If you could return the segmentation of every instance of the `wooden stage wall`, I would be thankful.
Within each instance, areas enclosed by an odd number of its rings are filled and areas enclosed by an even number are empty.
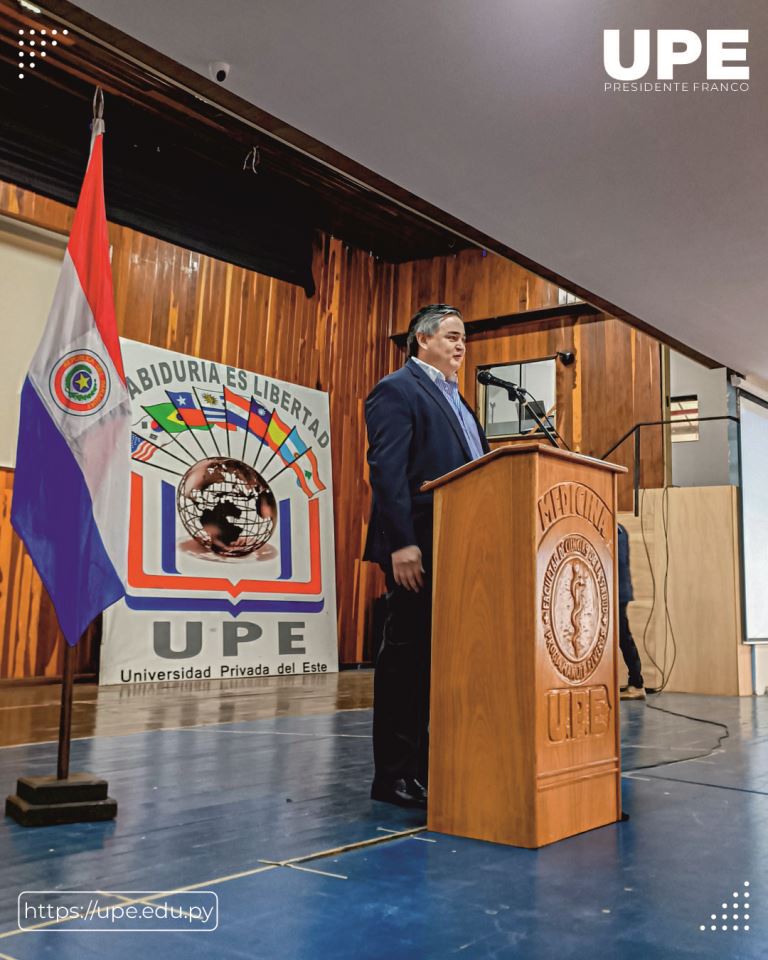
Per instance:
[[[394,268],[328,237],[318,236],[313,267],[318,292],[309,300],[300,288],[190,251],[110,223],[117,323],[122,336],[243,368],[329,392],[332,437],[339,638],[342,662],[362,660],[365,616],[372,598],[383,592],[383,582],[376,568],[361,562],[368,496],[363,469],[365,458],[364,398],[379,378],[394,368],[396,349],[389,339]],[[24,549],[9,526],[12,472],[5,470],[0,535],[0,678],[60,676],[61,652],[53,613]],[[69,231],[71,208],[0,182],[0,212],[49,229]],[[89,658],[85,650],[78,669],[88,672]]]
[[[502,364],[550,357],[561,351],[574,352],[576,361],[568,367],[558,361],[556,379],[557,427],[568,445],[577,452],[600,457],[638,422],[662,420],[662,397],[659,341],[605,314],[574,316],[564,315],[543,321],[521,321],[496,330],[473,335],[468,342],[467,358],[461,373],[462,392],[469,401],[477,405],[476,373],[478,366],[496,363]],[[408,318],[425,302],[447,302],[460,308],[468,321],[557,306],[557,288],[513,263],[472,251],[433,261],[418,261],[400,266],[395,277],[396,324],[399,332],[407,327]],[[661,430],[645,430],[642,438],[641,487],[663,487],[664,475]],[[618,478],[619,510],[633,509],[633,446],[631,440],[624,443],[609,459],[631,470]]]
[[[383,579],[376,568],[360,561],[366,531],[369,496],[365,472],[364,398],[378,379],[402,363],[402,356],[389,337],[403,328],[418,307],[434,300],[456,303],[469,320],[557,305],[557,288],[516,265],[479,251],[397,265],[382,263],[327,236],[317,235],[313,266],[317,292],[310,300],[295,286],[187,250],[110,223],[117,323],[122,336],[248,369],[329,392],[333,455],[339,646],[341,663],[354,663],[369,658],[371,601],[383,591]],[[568,348],[577,351],[576,364],[558,371],[558,396],[566,438],[585,453],[601,453],[637,420],[660,418],[657,342],[610,317],[586,322],[563,316],[542,326],[515,326],[474,338],[469,347],[466,383],[471,383],[477,363],[530,359]],[[0,530],[0,679],[60,676],[61,650],[53,611],[24,550],[9,525],[12,471],[2,471]],[[52,230],[69,231],[72,209],[0,181],[0,212]],[[87,643],[80,652],[79,672],[94,670],[94,650]],[[653,465],[643,484],[654,486]],[[607,369],[616,370],[611,382],[604,376]]]
[[[473,388],[477,366],[496,362],[509,363],[552,356],[561,351],[574,352],[576,360],[568,367],[558,361],[556,371],[557,428],[570,448],[586,455],[602,457],[618,439],[638,422],[660,420],[662,416],[659,345],[657,341],[614,318],[599,316],[562,317],[536,324],[525,324],[510,330],[482,334],[470,342],[465,369],[466,396],[475,399]],[[663,449],[660,429],[643,431],[640,485],[650,488],[664,485]],[[610,456],[610,461],[628,467],[628,472],[617,477],[619,510],[633,509],[634,444],[629,439]]]

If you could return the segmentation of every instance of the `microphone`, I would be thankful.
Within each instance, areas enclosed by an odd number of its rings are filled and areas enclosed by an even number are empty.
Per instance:
[[[521,389],[514,383],[501,379],[492,374],[489,370],[485,369],[477,372],[477,381],[484,385],[491,385],[499,387],[517,392]]]

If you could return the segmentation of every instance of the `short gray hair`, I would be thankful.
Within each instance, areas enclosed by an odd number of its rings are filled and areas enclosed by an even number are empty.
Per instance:
[[[409,357],[415,357],[418,351],[417,333],[421,333],[430,336],[436,333],[443,319],[449,316],[454,316],[463,321],[462,312],[457,308],[448,304],[431,304],[420,309],[414,316],[410,322],[407,337],[407,352]]]

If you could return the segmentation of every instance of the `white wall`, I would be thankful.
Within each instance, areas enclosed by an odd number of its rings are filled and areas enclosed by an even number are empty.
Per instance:
[[[0,328],[2,332],[0,355],[0,409],[5,413],[0,419],[0,466],[14,467],[19,413],[19,396],[29,363],[39,340],[48,314],[68,238],[0,216]]]
[[[765,695],[768,691],[768,645],[757,644],[752,647],[754,662],[754,693],[757,695]]]
[[[709,423],[699,423],[699,441],[672,443],[672,483],[676,486],[696,486],[727,485],[731,482],[729,471],[728,421]],[[672,350],[670,354],[670,396],[697,394],[699,402],[699,417],[726,416],[728,412],[728,391],[727,372],[724,367],[709,369]]]

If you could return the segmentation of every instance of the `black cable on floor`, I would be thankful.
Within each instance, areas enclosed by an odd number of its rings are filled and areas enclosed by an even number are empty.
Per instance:
[[[668,598],[669,574],[669,486],[664,486],[662,493],[660,508],[664,536],[665,566],[663,584],[664,630],[663,667],[659,665],[648,649],[647,638],[649,627],[655,611],[657,600],[657,585],[646,534],[644,518],[645,516],[644,503],[646,491],[644,487],[640,492],[639,514],[641,535],[652,583],[652,602],[650,611],[644,627],[642,642],[645,655],[662,678],[658,691],[663,692],[671,676],[677,657],[677,645],[670,614]],[[670,640],[671,638],[672,660],[671,664],[667,670],[667,659]]]
[[[666,557],[665,562],[664,591],[663,589],[666,624],[669,628],[669,634],[665,631],[665,643],[664,654],[665,674],[659,692],[663,692],[672,674],[677,657],[677,645],[669,610],[668,595],[669,573],[669,486],[665,486],[662,495],[662,523],[664,528]],[[672,649],[672,662],[667,673],[666,672],[668,637],[671,637]]]
[[[645,497],[646,491],[644,487],[640,492],[639,517],[641,535],[652,583],[652,604],[644,627],[642,639],[643,650],[660,677],[662,686],[665,682],[665,671],[656,661],[648,649],[647,636],[655,610],[657,598],[656,579],[645,529]]]
[[[719,736],[717,744],[704,753],[633,767],[623,772],[631,773],[640,770],[665,766],[696,759],[704,759],[709,757],[716,751],[721,748],[724,740],[730,738],[730,732],[728,726],[723,723],[689,715],[645,702],[645,708],[697,722],[722,728],[725,732]]]

